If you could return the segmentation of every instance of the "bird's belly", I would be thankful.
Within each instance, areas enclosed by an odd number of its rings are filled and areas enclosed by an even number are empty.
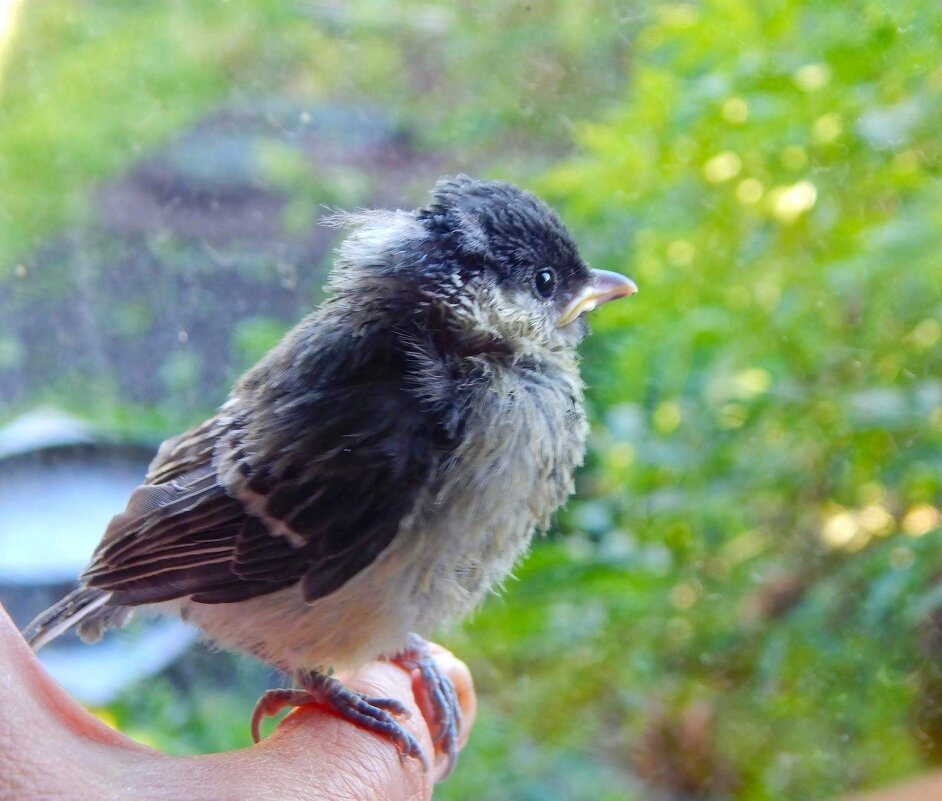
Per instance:
[[[408,633],[413,629],[408,594],[410,568],[382,557],[334,592],[311,603],[304,602],[299,584],[269,594],[232,604],[205,604],[184,601],[180,610],[181,617],[200,627],[208,638],[221,647],[246,651],[290,674],[302,669],[330,669],[341,672],[355,669],[371,659],[396,653],[404,646]]]
[[[533,521],[528,514],[510,513],[505,503],[497,514],[483,514],[477,503],[472,510],[455,498],[447,511],[411,521],[412,530],[406,530],[369,566],[332,593],[309,604],[303,600],[299,585],[232,604],[206,604],[184,601],[177,610],[182,617],[200,627],[209,638],[221,647],[247,651],[291,674],[300,669],[329,668],[340,672],[354,669],[374,658],[393,655],[402,649],[410,631],[429,636],[435,628],[471,610],[492,585],[504,577],[528,543]]]

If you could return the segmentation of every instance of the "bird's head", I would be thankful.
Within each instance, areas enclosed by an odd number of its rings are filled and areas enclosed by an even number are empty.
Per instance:
[[[608,300],[631,295],[638,290],[632,280],[613,272],[591,269],[581,260],[573,239],[554,211],[531,193],[502,182],[484,182],[461,176],[438,181],[428,204],[411,212],[369,212],[348,218],[355,230],[342,246],[331,288],[337,294],[346,296],[349,300],[371,298],[373,309],[391,308],[404,299],[433,327],[446,333],[457,351],[471,354],[491,352],[525,355],[574,347],[586,332],[583,314]]]

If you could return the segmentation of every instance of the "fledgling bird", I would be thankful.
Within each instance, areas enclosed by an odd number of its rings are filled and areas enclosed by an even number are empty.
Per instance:
[[[437,718],[436,745],[455,763],[459,709],[450,680],[437,670],[420,635],[469,611],[507,575],[532,538],[573,491],[573,472],[583,459],[587,429],[575,347],[587,331],[582,313],[637,289],[624,275],[587,268],[559,217],[537,197],[508,184],[460,177],[438,181],[428,204],[413,211],[373,211],[334,219],[353,230],[340,248],[324,302],[239,380],[218,414],[192,430],[164,442],[124,511],[112,519],[76,590],[32,622],[23,633],[36,649],[74,625],[83,641],[95,641],[108,628],[123,625],[138,605],[181,616],[222,647],[245,650],[292,676],[300,689],[270,691],[259,701],[251,724],[257,740],[259,719],[286,706],[316,703],[393,740],[404,756],[423,758],[417,742],[394,719],[405,710],[393,699],[372,698],[347,690],[332,674],[383,656],[420,670]]]

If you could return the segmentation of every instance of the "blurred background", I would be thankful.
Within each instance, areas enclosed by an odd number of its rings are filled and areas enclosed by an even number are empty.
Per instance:
[[[317,301],[338,234],[315,224],[325,207],[418,206],[437,175],[459,171],[521,183],[556,205],[591,264],[632,275],[640,296],[597,312],[583,353],[594,434],[577,495],[497,599],[439,638],[471,665],[482,701],[477,730],[440,799],[814,800],[895,780],[942,761],[942,144],[942,5],[924,0],[628,2],[611,0],[450,3],[422,1],[201,2],[0,1],[0,597],[21,625],[66,589],[161,439],[203,419],[223,400],[230,383]],[[248,716],[259,690],[282,680],[248,659],[207,652],[184,627],[137,625],[89,651],[61,642],[44,659],[101,717],[145,742],[178,754],[247,745]]]

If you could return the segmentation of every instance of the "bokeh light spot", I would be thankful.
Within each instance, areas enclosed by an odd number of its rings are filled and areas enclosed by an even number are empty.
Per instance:
[[[732,124],[742,124],[748,119],[749,113],[748,105],[745,100],[739,97],[732,97],[725,101],[721,111],[723,119]]]
[[[713,157],[706,162],[703,168],[703,174],[707,181],[711,183],[720,183],[725,182],[737,176],[741,169],[742,163],[740,158],[735,152],[725,151]]]
[[[786,223],[792,223],[815,206],[817,198],[817,190],[814,184],[807,180],[803,180],[792,185],[775,188],[770,194],[770,205],[773,216],[781,222]]]
[[[738,201],[745,205],[752,205],[758,202],[762,197],[764,193],[764,186],[760,180],[753,178],[746,178],[739,183],[736,189],[736,196]]]
[[[796,70],[793,77],[796,85],[803,91],[808,92],[816,91],[825,87],[831,81],[831,69],[827,64],[820,63],[806,65]]]

